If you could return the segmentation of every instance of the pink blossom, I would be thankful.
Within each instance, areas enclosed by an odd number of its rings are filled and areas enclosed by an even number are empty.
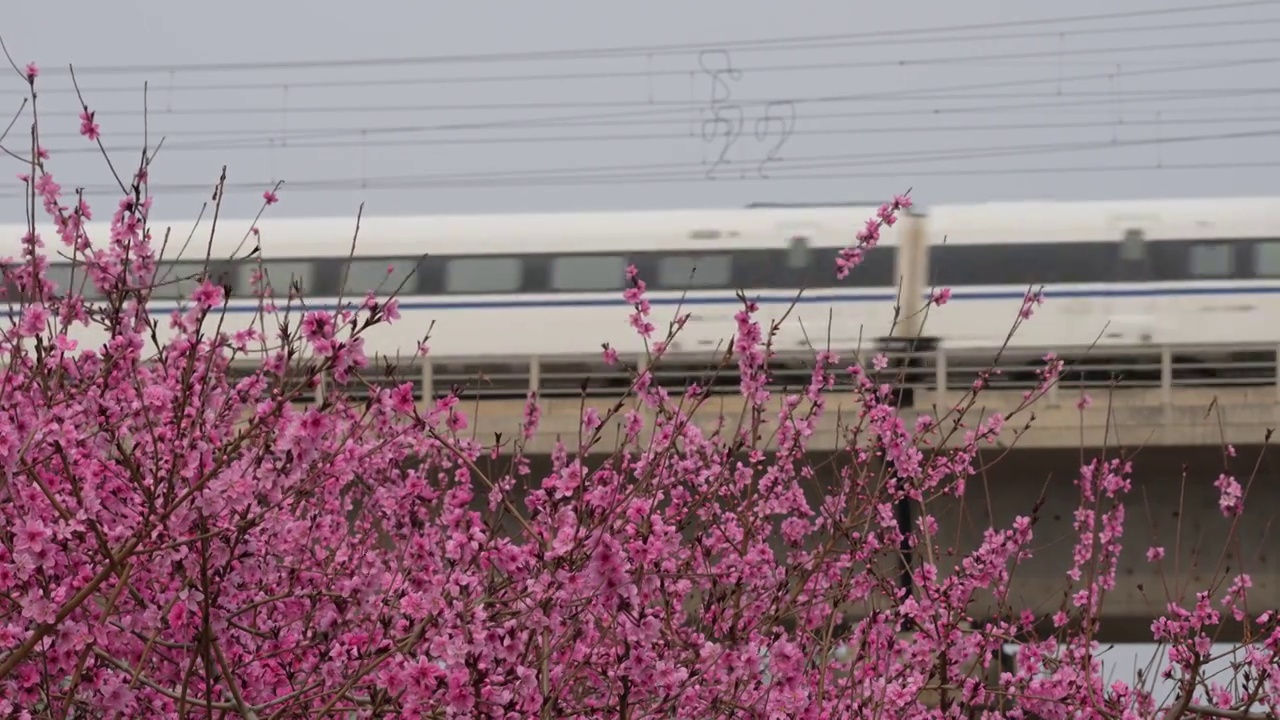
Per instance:
[[[365,345],[400,313],[373,295],[342,309],[305,309],[214,328],[188,310],[165,317],[128,298],[86,311],[82,299],[46,295],[24,300],[5,337],[0,398],[0,716],[117,717],[241,717],[742,717],[810,720],[962,717],[1163,718],[1171,701],[1102,672],[1094,634],[1106,598],[1130,580],[1119,570],[1142,456],[1083,451],[1077,471],[1052,492],[1070,536],[1040,503],[998,499],[1008,510],[971,535],[946,518],[974,497],[971,484],[1034,417],[1026,407],[992,412],[986,404],[899,408],[886,354],[840,362],[846,348],[816,350],[804,374],[779,383],[771,323],[755,300],[742,295],[722,371],[737,382],[736,397],[713,398],[707,378],[680,389],[662,383],[653,363],[624,375],[632,384],[604,404],[529,394],[509,408],[507,427],[470,423],[468,388],[423,387],[421,360],[400,377]],[[155,273],[159,245],[145,226],[151,198],[121,199],[101,236],[87,237],[51,175],[42,171],[30,186],[64,243],[86,257],[87,281],[102,287],[138,287]],[[1254,583],[1241,574],[1205,582],[1216,590],[1177,594],[1149,630],[1170,648],[1169,672],[1194,679],[1196,703],[1236,703],[1231,686],[1206,677],[1202,665],[1225,618],[1248,621]],[[654,312],[637,268],[626,270],[629,324],[657,366],[674,359],[687,314]],[[1280,637],[1262,614],[1235,673],[1252,677],[1259,709],[1276,705]],[[911,203],[904,195],[877,209],[843,259],[850,268]],[[1243,511],[1244,489],[1225,471],[1215,484],[1229,524]],[[34,231],[18,240],[39,274],[52,252]],[[1049,353],[1034,373],[1037,390],[1058,380],[1063,359]],[[1029,576],[1037,588],[1058,581],[1050,604],[1025,600],[1017,579]],[[190,298],[203,311],[223,303],[222,289],[205,280]],[[905,547],[913,552],[909,590],[893,574]],[[1040,555],[1045,547],[1067,547],[1067,567],[1057,569]],[[1014,668],[997,667],[1006,642],[1020,646]],[[948,707],[930,706],[925,689],[944,686]],[[970,390],[982,394],[999,369],[988,369]],[[902,526],[897,510],[905,501],[916,513]]]
[[[404,414],[410,414],[414,411],[413,385],[410,383],[403,383],[394,389],[391,394],[391,403],[392,409],[396,412]]]
[[[603,359],[606,365],[611,366],[617,365],[619,361],[617,350],[607,344],[603,345]]]
[[[45,330],[49,317],[49,311],[42,305],[29,305],[22,310],[21,322],[18,329],[21,336],[26,337],[31,337],[42,334]]]
[[[875,217],[867,219],[863,228],[856,232],[857,245],[839,250],[836,261],[836,274],[838,279],[843,279],[864,260],[864,250],[873,247],[879,242],[881,227],[892,227],[896,222],[898,211],[911,207],[911,202],[905,195],[895,196],[892,201],[879,207]]]
[[[528,441],[532,439],[540,423],[541,415],[541,408],[537,402],[537,397],[535,393],[530,392],[527,397],[523,413],[522,434],[525,441]]]
[[[633,285],[624,292],[624,300],[634,307],[635,311],[630,317],[631,325],[641,337],[649,338],[655,329],[654,325],[648,320],[651,309],[650,304],[646,297],[646,283],[638,277],[638,269],[633,265],[629,265],[625,272],[625,278]]]
[[[1034,308],[1044,303],[1043,290],[1036,290],[1034,291],[1028,291],[1025,296],[1023,302],[1022,307],[1019,314],[1022,319],[1030,319],[1034,313]]]
[[[206,311],[221,304],[223,300],[223,287],[214,284],[208,280],[204,280],[194,291],[191,298],[199,310]]]
[[[51,536],[51,532],[40,519],[30,518],[15,526],[14,533],[13,547],[18,551],[27,553],[34,556],[42,555],[46,547],[45,543]]]
[[[1240,514],[1243,508],[1243,493],[1240,485],[1232,475],[1222,473],[1214,483],[1215,487],[1220,490],[1219,506],[1224,516],[1229,517]]]
[[[94,121],[95,113],[86,109],[80,115],[81,124],[80,129],[80,134],[92,141],[97,141],[100,136],[100,130],[98,124]]]
[[[240,352],[245,352],[248,348],[249,344],[258,338],[259,334],[256,328],[245,328],[234,332],[232,343],[234,349]]]
[[[263,197],[267,205],[275,204],[278,200],[278,196],[276,192],[272,190],[268,190],[263,192]]]
[[[314,344],[323,341],[331,340],[335,335],[337,325],[332,315],[324,312],[313,311],[307,313],[302,320],[301,327],[302,336],[308,341]]]

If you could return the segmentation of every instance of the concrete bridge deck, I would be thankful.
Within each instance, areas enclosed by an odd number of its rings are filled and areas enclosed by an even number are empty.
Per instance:
[[[1135,348],[1082,348],[1052,351],[1068,362],[1056,384],[1033,404],[1034,423],[1017,438],[1019,447],[1042,448],[1112,445],[1209,445],[1258,443],[1280,420],[1280,385],[1276,346],[1222,347],[1159,346]],[[365,378],[380,385],[412,382],[419,399],[458,392],[478,434],[490,437],[498,431],[509,437],[521,424],[525,397],[533,391],[541,400],[543,418],[534,451],[548,450],[558,437],[575,438],[583,405],[604,411],[625,393],[635,368],[645,365],[644,358],[629,358],[630,369],[605,366],[598,356],[491,359],[445,357],[402,363],[384,379],[370,366]],[[961,402],[979,374],[986,374],[989,386],[974,409],[987,415],[997,411],[1007,416],[1023,403],[1024,393],[1039,384],[1036,374],[1049,350],[1024,348],[1017,351],[936,350],[925,353],[896,353],[874,379],[908,390],[901,410],[910,420],[923,412],[935,416]],[[656,382],[675,394],[693,381],[716,392],[697,414],[697,421],[711,427],[722,413],[732,418],[741,411],[736,368],[732,362],[710,367],[706,359],[687,356],[666,358],[651,366]],[[785,393],[798,391],[808,383],[814,358],[811,354],[780,355],[770,362],[775,402]],[[836,418],[857,414],[859,404],[853,394],[829,394],[828,411],[814,439],[814,450],[837,448],[842,432]],[[839,381],[848,382],[845,366],[870,359],[846,356],[834,371]],[[1091,406],[1080,411],[1076,406],[1084,394],[1091,396]],[[1011,426],[1021,427],[1032,414],[1024,411]]]
[[[1280,426],[1280,406],[1274,390],[1262,388],[1179,389],[1166,399],[1159,390],[1105,390],[1091,394],[1092,405],[1084,409],[1077,407],[1082,393],[1052,393],[1017,411],[1025,402],[1020,391],[988,391],[981,394],[964,421],[970,426],[998,411],[1007,417],[1006,429],[996,447],[1015,445],[1025,449],[1090,447],[1193,446],[1249,445],[1263,443],[1270,428]],[[602,397],[571,398],[555,397],[541,399],[542,420],[528,451],[535,453],[551,452],[558,438],[572,448],[577,442],[583,409],[594,407],[603,418],[616,402]],[[507,438],[518,432],[524,416],[524,400],[474,400],[461,403],[478,438],[492,438],[496,432]],[[826,410],[809,444],[812,451],[836,450],[843,445],[862,405],[857,395],[828,394]],[[707,398],[693,414],[694,422],[710,431],[724,417],[731,425],[744,411],[744,402],[740,396],[724,395]],[[910,424],[922,413],[936,417],[967,399],[957,390],[940,395],[938,404],[901,409],[901,414]],[[769,424],[776,428],[782,398],[776,395],[770,402]]]

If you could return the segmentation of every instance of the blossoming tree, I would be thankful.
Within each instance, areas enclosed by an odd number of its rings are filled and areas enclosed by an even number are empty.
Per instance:
[[[1165,703],[1141,688],[1101,680],[1093,637],[1121,547],[1131,463],[1099,457],[1080,468],[1074,567],[1064,583],[1096,578],[1074,592],[1044,636],[1030,610],[1006,605],[981,617],[972,607],[977,593],[1001,598],[1015,566],[1030,557],[1038,506],[945,565],[931,506],[963,492],[979,450],[1057,381],[1063,365],[1050,357],[1022,408],[975,424],[968,419],[983,385],[943,416],[906,425],[892,403],[891,372],[881,358],[845,366],[833,352],[816,352],[809,385],[771,408],[769,336],[744,295],[730,360],[740,372],[744,413],[707,430],[689,420],[709,395],[698,385],[672,396],[652,376],[683,317],[661,334],[651,320],[643,279],[629,272],[632,326],[649,341],[651,363],[630,370],[631,387],[608,412],[584,411],[579,442],[557,447],[548,473],[536,478],[523,448],[538,429],[539,402],[532,396],[507,469],[492,471],[495,448],[465,437],[466,417],[453,395],[416,403],[410,383],[357,399],[349,390],[365,383],[364,332],[398,318],[396,299],[370,296],[334,312],[308,311],[275,331],[220,332],[227,290],[202,277],[184,308],[160,318],[147,309],[160,252],[149,218],[148,155],[122,180],[109,236],[88,237],[91,205],[56,182],[33,119],[29,147],[14,134],[0,141],[22,161],[32,220],[18,255],[4,260],[10,318],[0,348],[0,716],[19,718],[197,717],[286,718],[1032,718],[1273,717],[1280,708],[1276,618],[1245,612],[1248,576],[1234,577],[1225,594],[1202,593],[1191,608],[1173,604],[1151,630],[1169,646],[1177,696]],[[862,409],[847,424],[836,483],[819,489],[805,450],[835,387],[859,395]],[[1209,638],[1225,612],[1246,623],[1248,651],[1231,679],[1207,682]],[[831,272],[849,273],[910,200],[898,196],[871,219]],[[84,272],[65,288],[53,288],[45,270],[54,252],[73,257]],[[905,546],[917,550],[909,587],[898,584],[896,567]],[[1223,477],[1224,513],[1240,512],[1239,482]],[[85,105],[80,134],[100,144],[98,117]],[[1002,645],[1021,644],[1016,670],[997,668]],[[332,385],[321,406],[298,401],[325,377]],[[81,347],[68,332],[95,327],[103,342]],[[35,107],[38,69],[17,70]],[[903,527],[894,511],[903,502],[917,509],[918,523]],[[1015,323],[1029,321],[1042,298],[1033,291]],[[35,232],[39,210],[54,224],[56,238]],[[229,371],[245,361],[257,368],[245,378]]]

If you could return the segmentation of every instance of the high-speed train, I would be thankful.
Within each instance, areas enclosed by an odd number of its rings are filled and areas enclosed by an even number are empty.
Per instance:
[[[995,350],[1004,344],[1029,288],[1043,286],[1045,302],[1008,342],[1012,349],[1054,349],[1062,355],[1093,346],[1092,357],[1112,348],[1194,343],[1225,354],[1252,343],[1280,344],[1280,197],[1084,202],[998,202],[907,210],[847,278],[836,279],[836,256],[875,213],[877,205],[757,205],[728,209],[569,213],[364,217],[354,247],[355,217],[265,218],[258,221],[260,256],[229,263],[234,251],[253,247],[249,221],[220,219],[211,250],[213,276],[233,286],[224,331],[253,322],[259,307],[248,286],[260,262],[278,297],[297,281],[309,308],[335,307],[339,296],[357,300],[371,289],[386,294],[399,288],[401,320],[366,334],[365,349],[371,355],[410,357],[429,327],[434,359],[475,362],[599,355],[602,342],[625,354],[642,354],[644,344],[628,324],[625,269],[633,264],[647,285],[659,339],[678,312],[691,314],[668,353],[708,357],[723,351],[734,333],[739,289],[760,304],[762,325],[790,311],[773,342],[780,353],[826,347],[846,352],[914,338],[947,349]],[[191,277],[202,269],[210,227],[207,219],[192,231],[194,222],[151,222],[155,247],[171,227],[161,272],[169,277]],[[152,294],[159,311],[190,295],[191,283],[173,283]],[[24,226],[1,229],[15,259]],[[932,289],[947,287],[952,293],[947,305],[926,307]],[[48,223],[40,228],[49,250],[65,252]],[[64,262],[50,269],[53,281],[64,284],[71,267]],[[99,243],[108,236],[106,224],[89,223],[88,232]]]

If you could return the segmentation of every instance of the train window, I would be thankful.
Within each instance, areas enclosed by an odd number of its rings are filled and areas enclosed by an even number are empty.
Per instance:
[[[380,296],[386,297],[398,291],[403,294],[414,294],[416,282],[413,276],[418,264],[417,258],[386,258],[384,259],[363,259],[351,260],[346,267],[339,270],[339,282],[345,274],[344,297],[349,298],[362,297],[372,290]]]
[[[616,290],[624,288],[627,257],[620,255],[578,255],[555,258],[552,265],[551,286],[554,291],[599,291]]]
[[[94,299],[102,296],[95,283],[87,277],[87,271],[83,264],[75,263],[73,278],[73,265],[69,263],[50,263],[46,268],[45,277],[54,287],[52,291],[59,296],[64,296],[71,290],[81,293],[85,299]]]
[[[787,264],[788,268],[795,270],[806,268],[808,266],[810,258],[808,239],[802,236],[796,236],[790,240],[787,258]]]
[[[151,297],[155,299],[189,299],[201,282],[201,277],[205,272],[205,262],[163,262],[158,265],[154,276]]]
[[[1121,245],[1121,260],[1131,262],[1144,260],[1146,257],[1145,236],[1142,230],[1136,229],[1129,229],[1124,236]]]
[[[1228,277],[1232,275],[1234,270],[1234,254],[1231,244],[1223,242],[1194,243],[1189,249],[1188,260],[1190,276],[1194,278],[1215,277]]]
[[[21,266],[20,260],[14,260],[13,262],[0,265],[1,271],[3,274],[3,282],[0,286],[0,302],[15,302],[19,301],[24,297],[13,274],[17,272]]]
[[[804,286],[809,288],[830,287],[896,287],[900,282],[895,272],[896,248],[885,246],[877,246],[870,248],[864,248],[862,260],[843,280],[837,277],[840,248],[820,248],[813,251],[814,264],[804,275]]]
[[[523,261],[517,257],[473,257],[450,259],[446,267],[445,278],[445,293],[514,293],[521,289],[523,278]]]
[[[1120,243],[1118,260],[1116,267],[1115,280],[1122,282],[1145,282],[1151,280],[1151,264],[1148,259],[1147,245],[1143,231],[1136,229],[1126,231]]]
[[[779,271],[786,266],[786,251],[779,247],[765,250],[741,250],[734,253],[731,286],[735,288],[753,288],[760,289],[784,286],[787,273]]]
[[[271,297],[277,300],[286,300],[293,291],[293,286],[296,282],[304,296],[314,290],[315,277],[314,262],[306,260],[275,260],[256,262],[251,260],[239,263],[237,285],[238,294],[253,296],[259,295],[264,287],[269,287]]]
[[[727,254],[693,256],[689,255],[664,257],[660,260],[657,278],[659,287],[675,289],[696,288],[722,288],[731,285],[732,267],[732,256]]]
[[[1259,277],[1280,277],[1280,240],[1271,240],[1255,242],[1253,250],[1253,260],[1255,275]]]
[[[61,296],[66,293],[73,282],[79,286],[84,278],[84,272],[78,268],[73,281],[72,274],[72,265],[65,263],[49,263],[45,270],[45,281],[53,287],[48,288],[49,292]]]
[[[1155,281],[1169,281],[1184,280],[1190,277],[1187,267],[1189,246],[1187,242],[1172,240],[1152,241],[1148,240],[1146,244],[1149,269],[1149,279]]]
[[[951,286],[996,285],[1013,285],[1026,286],[1056,283],[1098,283],[1110,281],[1114,274],[1116,248],[1113,242],[1081,242],[1077,243],[1045,243],[1009,245],[940,245],[930,249],[930,285]]]

